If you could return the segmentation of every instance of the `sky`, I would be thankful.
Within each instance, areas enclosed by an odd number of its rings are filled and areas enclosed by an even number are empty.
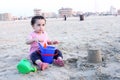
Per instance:
[[[91,11],[89,12],[94,12],[99,11],[97,12],[101,11],[99,12],[105,11],[109,11],[111,6],[115,7],[116,9],[120,9],[120,0],[0,0],[0,13],[11,13],[12,15],[19,16],[32,16],[34,14],[33,11],[35,8],[42,9],[42,12],[53,12],[58,13],[58,10],[63,7],[64,8],[71,8],[75,11],[79,11],[86,12]]]

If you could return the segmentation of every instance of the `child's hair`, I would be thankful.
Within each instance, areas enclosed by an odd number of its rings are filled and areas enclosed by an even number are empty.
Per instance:
[[[42,16],[34,16],[33,18],[32,16],[31,23],[32,27],[36,22],[37,19],[44,19],[46,23],[46,19]]]

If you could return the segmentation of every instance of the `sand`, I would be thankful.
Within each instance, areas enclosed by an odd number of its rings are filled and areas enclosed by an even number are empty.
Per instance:
[[[32,31],[32,27],[30,25],[30,20],[16,21],[0,21],[0,80],[120,80],[120,21],[120,16],[92,16],[88,17],[86,16],[84,21],[79,21],[79,18],[68,18],[67,21],[63,21],[63,19],[47,19],[46,30],[48,33],[51,40],[57,40],[61,43],[55,46],[62,51],[64,57],[65,65],[64,67],[59,67],[53,64],[49,65],[49,68],[44,71],[37,70],[39,71],[36,72],[32,72],[28,74],[21,74],[17,71],[16,67],[18,63],[21,59],[25,58],[29,59],[28,54],[29,50],[29,46],[25,44],[25,41],[28,34]],[[90,63],[87,61],[88,49],[94,47],[98,47],[100,48],[103,59],[102,63]]]

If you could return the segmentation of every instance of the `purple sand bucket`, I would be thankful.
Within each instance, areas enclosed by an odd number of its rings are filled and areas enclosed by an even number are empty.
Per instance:
[[[52,46],[47,46],[45,49],[39,42],[38,45],[39,43],[39,48],[41,52],[42,61],[50,64],[53,62],[53,59],[55,51],[56,48]]]

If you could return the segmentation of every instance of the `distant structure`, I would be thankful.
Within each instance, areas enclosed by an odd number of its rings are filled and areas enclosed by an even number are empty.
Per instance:
[[[110,14],[114,15],[115,14],[117,13],[116,8],[112,6],[110,8]]]
[[[67,17],[71,17],[73,13],[73,12],[72,8],[63,8],[59,9],[59,11],[60,17],[64,17],[65,14]]]
[[[120,9],[117,11],[118,15],[120,15]]]
[[[13,16],[12,19],[13,20],[18,20],[18,17],[17,16]]]
[[[37,16],[38,16],[42,15],[41,10],[42,9],[34,9],[34,15]]]
[[[0,20],[3,21],[11,21],[12,19],[12,15],[9,13],[0,13]]]
[[[42,15],[43,16],[46,18],[56,18],[57,16],[57,14],[53,12],[43,12]]]

